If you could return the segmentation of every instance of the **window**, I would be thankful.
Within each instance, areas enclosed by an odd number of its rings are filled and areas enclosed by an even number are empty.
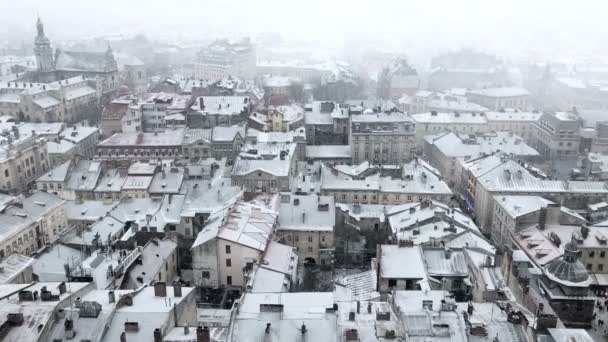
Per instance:
[[[325,236],[322,236],[321,239],[322,242],[325,242]]]
[[[598,271],[603,271],[603,264],[598,264]]]
[[[225,248],[225,252],[226,254],[230,254],[231,252],[231,247],[230,245],[226,245]]]
[[[210,273],[207,271],[202,271],[202,278],[205,279],[209,279],[210,277]]]
[[[231,259],[229,258],[227,259],[226,260],[226,267],[231,267]]]
[[[605,257],[605,251],[601,251],[600,253],[600,257],[603,258]]]
[[[313,242],[313,237],[311,236],[308,237],[308,242]]]
[[[232,285],[232,276],[227,276],[227,285]]]
[[[7,170],[4,171],[5,177],[9,177],[9,171]]]
[[[594,251],[590,251],[589,254],[589,258],[594,258]]]
[[[591,271],[592,269],[592,264],[587,264],[587,270]]]
[[[312,252],[313,250],[313,249],[310,245],[308,248],[308,252]]]
[[[298,242],[299,242],[299,237],[297,234],[295,237],[295,241]]]
[[[389,279],[388,281],[388,285],[389,287],[393,287],[397,286],[397,280],[395,279]]]

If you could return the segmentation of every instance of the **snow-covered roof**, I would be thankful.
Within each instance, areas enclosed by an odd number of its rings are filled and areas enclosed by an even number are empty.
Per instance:
[[[0,263],[0,268],[3,272],[0,272],[0,284],[10,283],[14,280],[23,272],[34,263],[34,259],[24,255],[18,254],[12,254],[4,258]]]
[[[474,158],[479,156],[492,154],[498,152],[520,156],[536,156],[540,154],[537,151],[525,143],[522,138],[510,132],[496,132],[486,133],[482,135],[465,135],[452,132],[447,132],[434,135],[429,135],[424,138],[428,143],[433,145],[442,153],[448,157],[463,157]]]
[[[274,230],[277,217],[277,213],[260,206],[253,204],[239,201],[225,209],[213,215],[213,219],[209,219],[208,224],[201,230],[192,246],[194,248],[211,240],[217,238],[229,241],[254,249],[261,251],[265,249]]]
[[[426,279],[426,272],[421,249],[419,246],[403,247],[396,245],[380,245],[380,255],[378,256],[380,264],[380,277],[384,279]]]
[[[312,159],[324,159],[347,158],[351,158],[351,149],[350,145],[307,145],[305,151],[306,157]]]
[[[478,95],[490,97],[507,97],[526,96],[530,94],[528,90],[524,88],[520,87],[498,87],[496,88],[488,88],[468,91],[469,95],[470,94]]]
[[[279,207],[279,229],[286,230],[315,231],[333,231],[335,224],[335,206],[333,196],[301,195],[297,195],[286,193],[281,193]]]

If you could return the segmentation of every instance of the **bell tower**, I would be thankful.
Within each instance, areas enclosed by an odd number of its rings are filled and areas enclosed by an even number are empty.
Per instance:
[[[37,30],[37,35],[35,39],[35,43],[34,50],[37,66],[38,72],[44,73],[54,71],[53,51],[49,39],[45,35],[43,25],[39,17],[36,24]]]

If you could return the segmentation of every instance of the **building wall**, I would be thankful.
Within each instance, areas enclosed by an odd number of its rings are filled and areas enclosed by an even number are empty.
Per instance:
[[[0,161],[0,189],[7,191],[19,191],[23,190],[36,179],[48,170],[47,144],[45,139],[40,139],[33,137],[27,141],[12,148],[10,152],[20,151],[20,153],[13,153],[7,158]]]
[[[262,256],[263,252],[258,250],[224,240],[220,239],[218,242],[218,278],[220,286],[235,286],[242,287],[247,283],[244,275],[244,269],[248,263],[255,263],[260,261]],[[229,276],[231,279],[231,285],[228,281]],[[230,260],[230,266],[228,266],[227,260]],[[228,254],[227,246],[230,246]]]
[[[394,134],[365,134],[359,133],[355,134],[351,133],[350,142],[351,140],[351,154],[353,164],[358,164],[364,161],[369,161],[373,163],[384,164],[402,164],[411,159],[414,148],[414,135]]]
[[[332,262],[331,257],[332,253],[329,255],[320,251],[323,249],[335,249],[334,231],[311,231],[284,229],[277,229],[277,239],[286,245],[295,247],[298,255],[298,262],[301,264],[305,263],[309,259],[313,259],[316,264],[326,265]]]

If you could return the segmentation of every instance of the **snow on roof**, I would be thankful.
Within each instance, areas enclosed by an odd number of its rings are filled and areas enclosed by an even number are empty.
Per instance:
[[[475,113],[456,113],[452,112],[446,113],[442,113],[426,112],[428,113],[412,114],[411,116],[416,123],[423,124],[429,123],[432,124],[456,124],[479,125],[484,125],[488,123],[485,116]]]
[[[88,86],[84,86],[86,87],[73,88],[67,89],[65,92],[65,99],[66,101],[77,100],[82,97],[83,97],[96,94],[96,90]]]
[[[218,126],[213,128],[212,137],[213,142],[229,142],[233,141],[239,134],[244,139],[246,127],[245,126],[235,125],[228,127]]]
[[[149,187],[152,181],[153,177],[149,176],[135,176],[129,175],[131,176],[127,176],[123,184],[122,189],[123,190],[147,190]]]
[[[49,96],[43,96],[39,98],[38,98],[33,101],[36,105],[43,109],[51,108],[52,107],[57,106],[61,103],[58,100],[53,97]]]
[[[187,180],[183,181],[181,192],[185,194],[184,204],[182,210],[182,216],[189,217],[194,217],[196,213],[213,213],[235,202],[241,195],[241,189],[236,186],[232,186],[230,179],[223,178],[211,180]],[[212,191],[206,190],[211,188]]]
[[[84,254],[78,249],[67,246],[61,243],[56,243],[51,246],[47,246],[44,250],[36,255],[35,260],[32,266],[34,274],[38,277],[39,281],[67,281],[66,273],[64,265],[80,265]]]
[[[72,162],[73,161],[69,160],[55,167],[48,172],[39,177],[36,181],[47,182],[62,182],[66,180],[69,172]]]
[[[400,313],[416,312],[420,312],[424,311],[423,305],[423,301],[431,301],[432,305],[430,311],[438,312],[441,307],[441,303],[446,297],[446,292],[439,290],[400,290],[398,291],[394,291],[394,296],[395,306],[399,308]]]
[[[109,342],[120,341],[120,335],[125,331],[124,326],[124,321],[137,322],[139,327],[137,331],[126,332],[127,341],[153,341],[154,337],[153,334],[155,329],[168,326],[173,318],[172,310],[181,307],[184,301],[192,300],[190,295],[194,289],[189,287],[182,287],[182,297],[175,297],[174,292],[171,286],[167,286],[166,293],[167,297],[158,297],[154,295],[154,287],[148,286],[133,295],[133,306],[122,306],[116,310],[107,330],[103,337],[102,342]]]
[[[296,269],[298,261],[298,257],[294,247],[288,246],[274,241],[270,241],[264,254],[260,267],[265,268],[288,275],[293,274]]]
[[[177,193],[180,191],[184,178],[184,169],[182,168],[173,167],[168,170],[162,171],[155,174],[150,185],[149,190],[150,193]]]
[[[125,181],[127,177],[121,173],[118,169],[108,169],[102,176],[97,187],[95,188],[94,192],[98,193],[113,192],[120,192]]]
[[[351,119],[353,124],[360,123],[375,123],[379,122],[388,123],[409,123],[413,121],[409,115],[402,113],[376,113],[372,114],[353,115]]]
[[[583,329],[565,328],[549,328],[548,331],[552,338],[554,342],[574,342],[572,341],[581,342],[593,342],[594,340],[587,331]]]
[[[20,103],[20,97],[18,93],[3,93],[5,94],[0,94],[0,103]]]
[[[134,162],[129,166],[128,170],[128,174],[131,175],[154,175],[155,171],[156,171],[157,165],[152,163],[144,162]]]
[[[405,247],[400,247],[397,245],[380,245],[380,252],[379,260],[380,264],[380,277],[384,279],[426,279],[427,277],[421,249],[419,246]]]
[[[372,269],[370,270],[356,273],[343,276],[342,278],[336,280],[337,284],[345,286],[350,292],[351,297],[350,300],[367,301],[378,299],[381,297],[377,289],[377,274],[376,270]]]
[[[335,224],[335,206],[333,196],[301,195],[297,195],[286,193],[281,193],[279,207],[279,229],[286,230],[315,231],[333,231]]]
[[[273,293],[288,292],[289,290],[288,283],[289,285],[289,279],[285,273],[275,271],[271,269],[260,267],[256,267],[255,272],[252,277],[249,284],[247,286],[248,292],[255,293]]]
[[[307,145],[305,151],[306,157],[313,159],[323,159],[346,158],[351,158],[351,149],[350,145]]]
[[[434,277],[453,277],[457,276],[464,277],[468,277],[468,268],[465,259],[464,252],[461,250],[455,250],[448,248],[436,248],[424,247],[422,250],[425,263],[426,263],[428,275]]]
[[[464,214],[459,209],[451,209],[449,206],[439,202],[430,202],[405,204],[392,207],[388,210],[388,219],[390,227],[399,240],[412,240],[416,244],[423,244],[435,239],[443,238],[449,235],[454,235],[469,230],[479,232],[479,230],[472,220]]]
[[[506,97],[527,96],[530,94],[528,90],[524,88],[520,87],[498,87],[496,88],[488,88],[468,91],[469,95],[470,94],[478,95],[490,97]]]
[[[608,194],[608,187],[605,182],[544,180],[537,178],[516,162],[509,159],[494,167],[478,177],[478,183],[489,191],[494,191],[540,193],[552,192],[557,193],[583,193]]]
[[[143,133],[139,132],[116,133],[98,144],[98,146],[149,146],[153,147],[168,146],[177,146],[182,145],[184,133],[184,129],[178,129],[174,130],[168,130],[164,132],[156,133]]]
[[[0,301],[0,318],[3,322],[7,321],[8,314],[13,313],[22,313],[24,321],[20,325],[12,326],[3,337],[3,341],[11,342],[28,341],[36,341],[40,339],[44,330],[42,328],[47,327],[51,324],[56,314],[57,309],[63,307],[68,306],[67,301],[70,296],[80,294],[83,289],[89,286],[89,283],[70,282],[65,284],[70,291],[60,293],[58,289],[60,283],[56,282],[38,282],[28,285],[26,290],[40,292],[44,286],[54,295],[58,295],[60,300],[48,301],[20,301],[17,296],[12,296],[5,298]],[[10,285],[14,290],[18,291],[21,286]]]
[[[506,112],[485,112],[484,114],[489,122],[498,121],[496,122],[505,121],[521,121],[534,122],[538,121],[542,114],[542,113],[527,112],[511,111]]]
[[[35,259],[19,254],[12,254],[0,261],[0,269],[2,270],[0,273],[0,284],[10,283],[14,280],[23,272],[34,263]]]
[[[425,136],[425,140],[436,147],[440,152],[449,157],[464,157],[473,158],[487,154],[492,154],[498,152],[520,156],[536,156],[540,154],[537,151],[525,143],[522,138],[509,132],[493,132],[480,135],[469,135],[459,134],[451,132]]]
[[[93,222],[98,220],[103,217],[120,203],[117,201],[106,203],[101,200],[86,200],[80,203],[73,201],[66,201],[65,207],[65,211],[68,221],[89,221]]]
[[[171,256],[177,248],[177,243],[167,238],[161,239],[153,238],[146,243],[140,251],[141,253],[140,259],[142,263],[134,263],[128,271],[128,274],[125,286],[121,288],[137,289],[144,285],[150,284],[157,279],[158,274],[164,264]]]
[[[101,173],[101,164],[99,161],[85,160],[80,160],[73,168],[69,174],[67,183],[65,188],[76,191],[94,191]]]
[[[57,143],[52,141],[47,142],[47,148],[48,154],[55,155],[60,155],[70,153],[76,146],[76,144],[66,140],[61,140]]]
[[[213,220],[209,219],[209,222],[198,235],[192,246],[194,248],[214,238],[218,238],[236,243],[254,249],[261,251],[265,249],[274,230],[277,217],[277,213],[260,206],[254,204],[238,201],[226,209],[213,215]]]
[[[247,110],[250,102],[248,96],[199,96],[191,107],[194,111],[199,111],[206,114],[219,115],[238,115]]]

